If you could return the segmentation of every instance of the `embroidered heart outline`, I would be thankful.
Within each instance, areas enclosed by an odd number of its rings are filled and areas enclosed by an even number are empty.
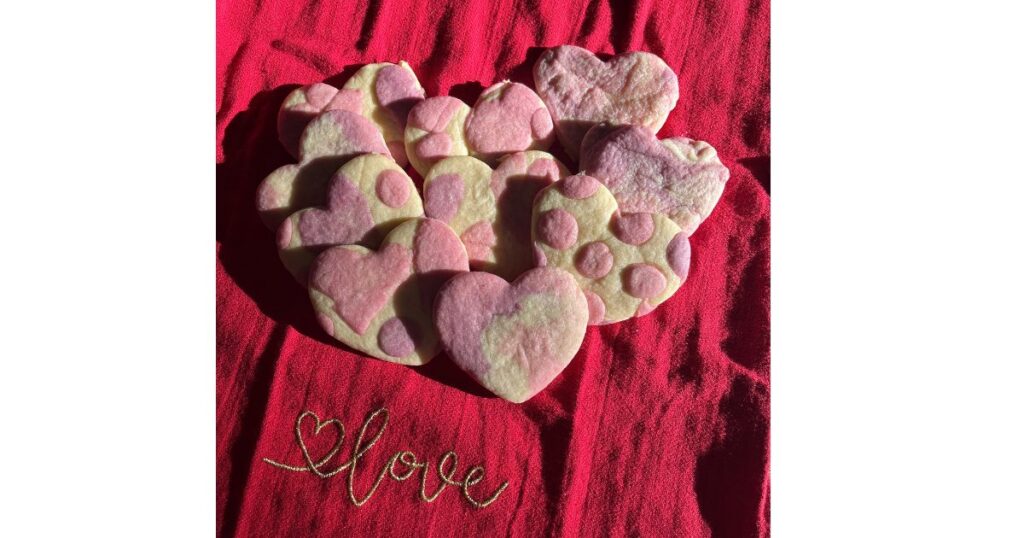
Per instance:
[[[323,421],[316,413],[311,410],[307,410],[299,415],[296,421],[295,430],[296,439],[303,457],[308,469],[321,478],[328,478],[337,473],[340,469],[327,473],[322,472],[320,468],[327,464],[340,450],[344,442],[345,434],[345,429],[343,424],[338,418],[333,418]],[[314,430],[314,435],[319,435],[320,431],[327,426],[333,424],[337,428],[338,436],[336,443],[320,461],[314,463],[308,449],[303,436],[301,427],[303,422],[307,417],[312,417],[316,422]]]

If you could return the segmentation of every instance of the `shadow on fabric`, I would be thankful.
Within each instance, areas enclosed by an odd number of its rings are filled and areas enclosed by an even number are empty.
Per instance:
[[[232,118],[225,130],[223,146],[225,160],[216,166],[216,239],[218,243],[218,256],[225,271],[256,304],[261,311],[278,323],[290,326],[305,336],[339,349],[362,355],[331,338],[320,327],[310,306],[307,293],[286,271],[279,258],[275,243],[275,233],[264,226],[257,213],[255,204],[257,186],[269,173],[281,166],[295,162],[277,141],[276,126],[277,113],[286,96],[298,85],[286,85],[255,94],[246,109]],[[479,397],[494,397],[458,368],[442,353],[427,365],[411,369],[433,380]],[[353,65],[326,80],[337,87],[362,65]]]
[[[767,492],[759,498],[749,492],[763,490],[768,482],[766,474],[768,449],[767,391],[746,377],[740,376],[733,380],[731,389],[720,405],[720,412],[725,419],[727,435],[721,441],[715,444],[697,460],[695,489],[702,516],[711,529],[713,537],[737,537],[758,535],[758,529],[767,530],[768,507],[758,505],[763,499],[767,499]]]

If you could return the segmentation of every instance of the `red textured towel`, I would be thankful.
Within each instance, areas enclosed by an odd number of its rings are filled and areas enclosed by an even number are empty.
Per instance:
[[[217,509],[218,534],[281,536],[459,535],[572,536],[665,535],[763,536],[768,534],[769,330],[769,5],[767,1],[606,2],[597,0],[554,2],[419,2],[372,0],[352,2],[219,0],[217,23]],[[275,138],[275,115],[283,97],[297,85],[323,80],[340,84],[364,62],[408,60],[429,95],[452,94],[472,103],[483,87],[506,78],[532,85],[531,69],[542,48],[569,42],[603,54],[642,49],[661,55],[679,75],[680,99],[660,136],[683,135],[710,142],[733,173],[720,204],[691,239],[693,256],[689,279],[675,296],[647,316],[614,325],[589,328],[580,353],[550,387],[522,406],[489,396],[442,355],[425,367],[411,368],[363,357],[335,343],[318,328],[307,296],[278,262],[272,233],[261,225],[254,208],[255,187],[267,173],[290,160]],[[266,463],[265,459],[302,469],[307,467],[295,431],[296,419],[307,409],[320,418],[306,417],[299,428],[306,452],[314,462],[329,454],[339,435],[338,419],[345,429],[338,453],[321,471],[348,466],[327,478]],[[439,489],[438,461],[451,449],[443,470],[451,482],[429,504],[419,497],[423,473],[427,499]],[[400,482],[385,474],[370,498],[358,507],[394,454],[411,450],[392,466]],[[358,459],[352,454],[365,419],[383,407],[368,423]]]

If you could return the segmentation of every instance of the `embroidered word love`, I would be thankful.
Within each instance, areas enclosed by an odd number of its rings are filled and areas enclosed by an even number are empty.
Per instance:
[[[356,492],[355,481],[359,462],[383,435],[389,421],[389,414],[386,408],[380,408],[369,415],[364,422],[354,445],[351,457],[333,469],[325,470],[330,462],[339,452],[344,441],[345,429],[340,420],[333,418],[322,421],[317,414],[309,410],[305,411],[296,418],[294,433],[305,464],[301,467],[285,464],[263,457],[264,462],[281,469],[296,472],[311,472],[324,480],[347,471],[347,489],[349,500],[358,507],[366,503],[377,490],[386,476],[400,482],[408,479],[420,471],[419,498],[426,503],[434,502],[447,486],[461,487],[462,495],[470,504],[478,508],[484,508],[495,502],[508,486],[508,481],[504,482],[489,496],[480,501],[470,493],[470,489],[484,480],[485,468],[480,465],[470,467],[461,480],[454,479],[458,468],[458,456],[452,449],[443,454],[437,464],[438,485],[433,493],[427,494],[427,482],[430,472],[428,460],[419,461],[413,451],[403,450],[395,453],[380,470],[368,491],[361,498]],[[314,461],[304,439],[301,426],[307,417],[315,420],[314,435],[318,435],[326,426],[333,426],[337,431],[338,437],[333,447],[320,460]],[[377,432],[368,438],[367,432],[378,422]]]

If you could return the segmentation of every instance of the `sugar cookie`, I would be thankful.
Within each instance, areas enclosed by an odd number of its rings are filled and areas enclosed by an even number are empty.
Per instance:
[[[503,155],[525,150],[547,150],[554,140],[553,124],[550,113],[541,98],[531,89],[523,84],[505,81],[496,84],[484,90],[466,119],[466,140],[472,155],[492,164]]]
[[[305,283],[309,265],[319,252],[330,246],[346,244],[357,244],[375,248],[388,232],[406,218],[422,216],[423,212],[421,200],[411,179],[395,162],[381,155],[370,154],[354,158],[337,170],[331,178],[324,207],[311,207],[299,210],[287,218],[278,229],[278,246],[281,259],[285,266],[300,283]]]
[[[544,189],[538,194],[534,204],[532,233],[540,265],[564,269],[573,275],[586,295],[590,311],[591,325],[611,323],[646,314],[673,295],[685,280],[689,269],[690,251],[688,238],[673,221],[664,215],[647,213],[619,213],[615,198],[609,190],[592,177],[576,174]]]
[[[642,125],[656,131],[664,125],[670,111],[675,107],[679,94],[677,76],[661,58],[648,52],[626,52],[604,62],[585,48],[565,45],[546,50],[533,67],[535,87],[550,111],[558,137],[567,154],[573,159],[578,159],[580,144],[590,127],[601,122]]]
[[[544,187],[568,175],[565,166],[547,152],[527,151],[509,155],[493,170],[484,162],[469,156],[449,157],[436,163],[424,179],[424,211],[427,216],[444,221],[458,233],[466,247],[472,268],[491,272],[510,280],[534,266],[530,233],[530,222],[534,196]]]
[[[286,218],[300,208],[325,205],[327,185],[334,172],[343,164],[338,159],[322,158],[303,164],[289,164],[276,169],[261,182],[257,189],[257,209],[261,219],[268,228],[276,230]]]
[[[589,133],[582,143],[585,151],[581,159],[581,168],[607,186],[615,197],[622,211],[663,213],[673,219],[687,235],[691,235],[711,212],[717,203],[729,178],[729,171],[720,161],[714,148],[704,142],[678,137],[659,141],[650,129],[634,126],[609,127],[597,126]]]
[[[465,129],[466,119],[470,113],[470,107],[457,98],[445,96],[427,98],[417,104],[410,110],[404,136],[406,153],[411,164],[422,176],[426,175],[433,164],[446,157],[469,155]]]
[[[293,157],[299,158],[299,140],[304,129],[320,113],[331,110],[341,110],[360,114],[362,109],[362,97],[358,91],[347,90],[341,91],[333,86],[323,83],[315,83],[295,89],[286,97],[279,110],[277,118],[277,131],[280,142]]]
[[[320,325],[334,338],[353,348],[386,361],[410,365],[426,364],[439,352],[440,348],[433,320],[434,298],[441,286],[453,276],[468,269],[466,253],[457,236],[445,224],[433,219],[415,218],[404,221],[390,232],[376,251],[357,245],[347,245],[330,248],[316,258],[309,272],[309,293]]]
[[[399,61],[398,65],[391,63],[376,63],[363,66],[343,85],[342,92],[356,92],[361,98],[361,114],[372,122],[382,134],[392,156],[399,165],[404,167],[408,162],[405,151],[404,136],[408,115],[412,107],[424,99],[425,93],[416,76],[407,62]]]
[[[557,268],[537,268],[524,273],[511,284],[496,275],[483,272],[462,273],[452,278],[438,293],[435,312],[437,332],[444,347],[453,361],[486,388],[498,396],[515,403],[526,401],[548,385],[568,365],[582,344],[588,319],[587,300],[571,275]]]
[[[371,153],[391,156],[381,135],[371,123],[360,115],[345,111],[328,111],[317,116],[307,127],[301,138],[301,161],[297,164],[291,164],[280,167],[265,178],[257,188],[257,209],[267,228],[276,229],[287,216],[302,208],[326,204],[326,186],[335,171],[354,156]]]
[[[332,110],[316,116],[307,126],[299,140],[300,163],[323,157],[352,156],[363,153],[377,153],[392,157],[388,148],[381,134],[373,124],[363,116],[346,111]]]

